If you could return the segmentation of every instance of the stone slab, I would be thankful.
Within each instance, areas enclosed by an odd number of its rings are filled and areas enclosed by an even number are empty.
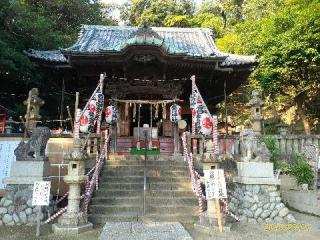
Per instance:
[[[272,178],[259,178],[241,177],[234,177],[233,180],[233,182],[239,183],[253,185],[251,184],[264,185],[280,185],[280,179]]]
[[[302,212],[313,214],[319,216],[320,216],[320,192],[311,191],[293,190],[281,190],[281,195],[284,202],[290,207]]]
[[[238,177],[255,178],[274,178],[273,167],[273,163],[267,162],[237,162],[238,176]]]
[[[192,238],[188,232],[184,228],[180,223],[176,222],[153,222],[149,223],[137,222],[107,222],[103,228],[99,240],[151,240],[192,240]]]
[[[78,227],[69,226],[71,227],[66,226],[62,226],[57,224],[53,224],[52,227],[53,232],[58,235],[72,235],[79,234],[84,232],[89,231],[93,229],[93,224],[89,222],[89,223],[77,226]]]

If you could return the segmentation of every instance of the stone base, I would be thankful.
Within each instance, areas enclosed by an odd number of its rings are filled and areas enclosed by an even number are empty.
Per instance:
[[[79,234],[84,232],[89,231],[93,229],[93,224],[89,222],[88,223],[77,226],[63,226],[58,224],[54,224],[52,225],[52,229],[55,234],[64,235],[64,234],[68,235],[72,235]]]
[[[235,189],[232,193],[230,199],[229,210],[234,214],[240,218],[240,222],[257,223],[295,223],[296,221],[292,214],[290,213],[288,209],[283,203],[276,185],[250,184],[235,183]]]
[[[280,179],[272,178],[260,178],[242,177],[234,177],[233,180],[233,182],[238,183],[250,185],[280,185]]]
[[[49,176],[50,166],[50,162],[46,160],[47,161],[19,161],[13,162],[11,168],[10,173],[10,177],[7,178],[3,180],[4,185],[5,184],[21,184],[25,185],[26,184],[34,184],[35,181],[41,181],[43,180],[45,176]]]
[[[21,185],[7,185],[6,192],[5,196],[1,199],[0,204],[0,225],[4,224],[9,226],[18,225],[35,225],[37,220],[37,207],[32,206],[32,201],[33,185],[25,185],[19,184]],[[42,212],[39,219],[44,220],[45,215]]]
[[[249,178],[269,178],[273,179],[274,178],[273,169],[273,163],[269,162],[237,162],[238,176],[238,177]]]

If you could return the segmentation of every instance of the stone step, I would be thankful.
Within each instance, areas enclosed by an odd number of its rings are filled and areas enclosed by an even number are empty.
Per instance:
[[[167,204],[170,205],[185,205],[198,206],[198,201],[195,195],[194,196],[182,197],[164,197],[166,196],[158,197],[160,196],[156,197],[155,196],[151,197],[150,196],[146,199],[146,203],[149,204],[154,204],[163,205]]]
[[[148,182],[155,183],[191,183],[191,180],[189,176],[181,176],[177,177],[148,177],[147,180]]]
[[[159,183],[151,183],[147,180],[147,190],[190,190],[191,188],[191,184],[189,183],[182,183],[184,182],[178,183],[170,183],[172,182],[166,183],[161,182]],[[108,190],[140,190],[144,188],[143,183],[132,183],[124,182],[126,183],[108,182],[103,182],[100,186],[100,188]]]
[[[127,177],[119,176],[106,176],[102,175],[101,182],[108,182],[125,183],[143,183],[144,179],[143,176],[125,176]]]
[[[155,197],[160,196],[158,197],[166,196],[167,198],[172,197],[191,197],[195,195],[190,191],[182,190],[183,191],[175,190],[150,190],[148,191],[147,192],[147,197],[152,196],[150,197]]]
[[[131,190],[113,190],[103,189],[101,188],[95,192],[95,196],[99,197],[104,196],[108,196],[121,197],[126,196],[130,197],[133,196],[137,196],[137,197],[142,195],[143,189],[139,190],[141,191]]]
[[[161,196],[147,196],[146,200],[146,204],[151,204],[166,205],[164,204],[173,205],[185,205],[198,206],[198,201],[195,195],[193,196],[176,197],[170,196],[171,197]],[[110,205],[131,204],[136,205],[142,204],[143,201],[142,194],[139,196],[121,196],[117,197],[111,196],[98,196],[93,198],[91,202],[92,205],[97,205],[101,204]]]
[[[110,154],[109,157],[110,158],[106,161],[122,161],[126,160],[131,161],[137,160],[135,161],[143,161],[144,159],[144,155],[120,155]],[[150,156],[149,154],[148,159],[150,161],[159,161],[163,160],[168,161],[183,161],[183,159],[184,159],[182,155],[178,156],[163,156],[165,155],[157,156]]]
[[[108,171],[112,170],[113,171],[121,171],[126,170],[124,171],[131,170],[144,170],[144,165],[105,165],[104,169],[102,170],[104,171],[108,170]],[[168,170],[168,171],[172,170],[189,171],[187,166],[179,165],[157,165],[151,164],[146,166],[146,169],[161,170]]]
[[[137,220],[141,219],[141,215],[138,214],[140,213],[126,212],[121,212],[123,213],[112,214],[114,215],[107,214],[109,215],[103,214],[90,214],[89,217],[89,221],[96,225],[104,224],[107,222],[130,222],[139,221]]]
[[[127,197],[136,196],[138,197],[143,195],[143,189],[139,190],[113,190],[103,189],[101,188],[95,192],[95,196],[98,197],[109,196],[120,197],[129,196]],[[181,190],[150,190],[146,191],[147,198],[148,197],[166,196],[167,198],[174,197],[193,197],[194,195],[191,191]]]
[[[186,167],[188,166],[186,162],[182,161],[168,160],[147,160],[147,165],[150,166],[177,166]],[[108,166],[135,166],[133,165],[140,166],[144,166],[144,161],[140,160],[117,160],[111,161],[107,160],[105,165]]]
[[[142,214],[143,209],[142,204],[136,205],[129,204],[117,205],[112,205],[110,206],[102,204],[100,205],[92,205],[90,208],[92,214],[106,214],[111,215],[118,214],[123,212],[127,212],[127,213],[131,212],[135,214]]]
[[[142,193],[141,196],[120,197],[109,196],[105,196],[95,197],[91,200],[91,204],[94,205],[98,205],[100,204],[111,205],[129,204],[133,204],[137,205],[142,204],[143,199],[142,198]]]
[[[182,171],[176,170],[178,171],[172,170],[173,171],[165,170],[156,170],[150,169],[146,171],[147,176],[153,177],[169,177],[167,176],[176,177],[184,177],[182,176],[188,177],[189,175],[190,174],[186,171]],[[144,170],[142,169],[138,170],[128,169],[126,170],[117,171],[111,170],[107,170],[103,171],[102,176],[124,176],[122,177],[131,176],[144,176]]]

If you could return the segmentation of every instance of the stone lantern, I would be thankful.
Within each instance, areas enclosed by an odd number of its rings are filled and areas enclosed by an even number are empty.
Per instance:
[[[254,131],[256,135],[261,135],[261,122],[263,118],[261,108],[262,104],[263,106],[263,102],[259,97],[259,93],[257,90],[253,90],[255,91],[252,91],[252,99],[246,105],[251,107],[251,115],[250,119],[252,124],[252,128]]]
[[[36,126],[38,121],[41,119],[41,115],[39,114],[40,108],[45,103],[39,96],[39,92],[37,88],[32,88],[29,92],[28,99],[23,102],[23,104],[27,106],[27,113],[25,117],[26,119],[26,127],[28,131],[32,131]]]
[[[73,149],[70,153],[66,154],[64,158],[68,162],[68,173],[63,179],[69,186],[68,205],[67,212],[62,215],[58,220],[58,224],[53,224],[53,231],[56,233],[66,233],[75,234],[83,232],[92,229],[92,223],[88,222],[86,213],[82,212],[80,209],[81,185],[86,182],[88,178],[85,174],[85,162],[86,156],[85,152],[81,150],[81,139],[74,139]]]

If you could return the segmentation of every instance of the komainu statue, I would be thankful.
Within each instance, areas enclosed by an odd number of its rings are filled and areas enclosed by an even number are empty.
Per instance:
[[[34,129],[33,128],[32,134],[30,138],[27,142],[21,141],[15,150],[14,153],[16,157],[16,161],[40,161],[44,160],[45,156],[45,153],[46,145],[50,137],[50,129],[46,127],[38,127]]]
[[[253,129],[243,129],[240,133],[240,139],[241,157],[241,161],[246,162],[268,162],[270,158],[271,154],[267,147],[254,132]]]

